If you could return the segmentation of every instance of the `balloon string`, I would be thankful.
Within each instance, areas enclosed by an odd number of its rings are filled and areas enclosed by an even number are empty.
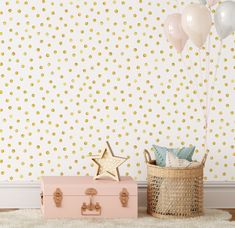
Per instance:
[[[206,89],[206,107],[205,124],[205,135],[204,148],[207,158],[207,156],[209,152],[208,147],[208,118],[209,112],[208,105],[210,94],[210,52],[211,48],[210,47],[211,39],[211,35],[209,32],[207,52],[206,55],[208,55],[207,62],[207,68]]]
[[[205,124],[205,138],[204,145],[205,155],[205,160],[206,160],[209,153],[208,144],[208,129],[209,120],[210,106],[209,102],[210,94],[210,62],[211,40],[211,32],[209,32],[208,42],[208,46],[207,50],[206,55],[208,55],[207,62],[207,74],[204,76],[207,76],[207,78],[205,78],[206,86],[206,107]],[[212,14],[211,8],[209,5],[208,8],[209,9],[211,14]]]
[[[201,104],[201,99],[198,94],[200,90],[199,91],[198,81],[197,79],[197,89],[196,86],[193,84],[194,89],[195,87],[195,89],[197,93],[196,95],[197,95],[200,105],[201,109],[203,113],[203,116],[205,116],[203,106]],[[192,60],[190,64],[189,62],[189,66],[190,70],[192,70],[193,75],[196,75],[197,73],[194,68]],[[186,69],[187,69],[192,80],[192,82],[194,83],[193,77],[191,75],[188,69],[188,68],[185,63],[182,56],[182,54],[181,52],[182,61]],[[202,94],[203,96],[203,92],[202,90]]]
[[[198,51],[199,53],[199,71],[202,76],[202,61],[201,57],[202,59],[201,53],[201,49],[200,47]],[[203,83],[203,88],[204,86],[204,81]]]
[[[217,62],[215,66],[215,71],[212,82],[214,84],[217,79],[217,74],[222,53],[222,41],[221,39],[218,55]],[[208,107],[207,111],[206,126],[206,144],[205,148],[207,148],[207,143],[208,128],[208,124],[210,121],[210,116],[211,104],[212,102],[209,98],[208,100]],[[210,96],[211,97],[213,97],[214,91],[213,89],[212,92]],[[207,156],[209,152],[209,150],[207,149],[206,154]],[[209,94],[207,96],[209,97]],[[209,92],[209,88],[208,91]]]
[[[195,65],[194,64],[192,60],[189,64],[189,68],[192,70],[194,75],[199,75],[197,76],[200,77],[199,73],[197,74],[197,73],[194,68]],[[199,100],[201,105],[201,99],[198,94],[198,98]],[[198,93],[199,91],[199,86],[197,86],[197,90]],[[201,106],[203,113],[204,111],[204,110],[202,106]],[[197,85],[199,84],[198,79],[197,80]],[[201,95],[202,97],[203,95],[203,90]],[[184,64],[185,66],[187,65],[185,64]],[[202,115],[205,116],[205,114]],[[182,59],[183,61],[183,58]]]
[[[207,76],[206,81],[207,79],[206,88],[206,114],[208,114],[208,107],[209,93],[210,77],[210,48],[211,36],[209,33],[208,42],[208,51],[207,66],[207,74],[208,72]]]
[[[219,66],[220,60],[221,60],[222,48],[223,44],[221,39],[220,44],[218,55],[216,67],[214,77],[214,81],[217,80],[217,74]]]
[[[201,49],[200,47],[198,51],[199,53],[199,73],[198,71],[199,76],[202,76],[203,80],[202,85],[202,95],[204,98],[204,91],[205,85],[204,80],[205,80],[203,76],[202,75],[203,75],[202,68],[202,60]],[[203,108],[204,115],[203,113],[204,118],[206,118],[206,109],[205,112]],[[204,101],[203,102],[204,104]]]
[[[187,66],[186,65],[184,60],[183,57],[182,53],[180,53],[181,57],[182,63],[188,74],[191,78],[192,80],[192,84],[188,83],[190,84],[190,87],[192,85],[194,90],[197,92],[195,93],[198,99],[199,104],[202,112],[203,114],[204,115],[205,115],[203,109],[203,107],[200,101],[200,98],[198,94],[198,90],[195,85],[193,81],[193,79],[189,71]],[[190,67],[191,69],[193,68],[191,67]]]
[[[207,51],[208,51],[207,68],[208,72],[207,77],[206,92],[206,115],[208,115],[208,106],[210,105],[208,105],[210,94],[209,95],[210,91],[210,60],[211,44],[211,32],[209,32],[208,43]],[[208,6],[208,7],[210,11],[211,14],[212,12],[210,6]]]
[[[180,14],[181,8],[181,4],[180,0],[176,0],[176,1],[178,5],[178,11]]]
[[[217,74],[219,66],[220,60],[221,60],[222,50],[222,41],[221,39],[218,55],[217,62],[215,66],[215,71],[212,82],[213,82],[214,85],[215,81],[217,81]],[[208,112],[207,119],[209,122],[209,117],[211,106],[211,102],[212,104],[211,100],[208,99]],[[212,99],[214,92],[214,90],[212,90],[212,92],[210,96]]]

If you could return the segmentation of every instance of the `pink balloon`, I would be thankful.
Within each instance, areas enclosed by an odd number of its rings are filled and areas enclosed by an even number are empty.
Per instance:
[[[165,34],[169,42],[175,47],[178,52],[182,52],[183,49],[188,39],[188,37],[184,31],[181,24],[181,14],[177,13],[176,14],[172,14],[168,16],[166,20],[165,19],[164,28]]]
[[[219,0],[208,0],[207,3],[209,7],[211,7],[215,5],[218,1]]]
[[[190,4],[184,8],[182,15],[182,27],[185,32],[192,41],[197,47],[201,48],[205,42],[210,31],[210,29],[212,25],[212,21],[211,14],[207,7],[201,4],[195,4]]]

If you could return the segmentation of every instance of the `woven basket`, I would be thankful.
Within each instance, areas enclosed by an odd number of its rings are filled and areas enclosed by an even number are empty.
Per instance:
[[[174,168],[160,167],[156,165],[156,161],[151,159],[150,153],[146,149],[144,152],[145,158],[147,165],[147,180],[148,184],[147,191],[147,212],[151,215],[155,217],[162,218],[183,218],[194,217],[199,216],[203,214],[203,170],[206,159],[206,154],[204,157],[202,162],[197,166],[189,168]]]

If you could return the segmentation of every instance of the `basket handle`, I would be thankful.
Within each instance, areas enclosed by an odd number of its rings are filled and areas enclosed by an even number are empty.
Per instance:
[[[149,152],[147,152],[149,151],[145,149],[144,152],[145,162],[148,163],[152,160]]]
[[[204,167],[208,156],[208,154],[209,152],[208,149],[204,156],[201,163]]]

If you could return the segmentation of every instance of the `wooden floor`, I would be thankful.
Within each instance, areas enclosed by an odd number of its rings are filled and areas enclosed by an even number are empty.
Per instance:
[[[229,221],[235,221],[235,208],[231,209],[220,209],[223,210],[228,211],[232,216],[231,220]],[[0,212],[4,212],[16,210],[18,209],[0,209]]]

